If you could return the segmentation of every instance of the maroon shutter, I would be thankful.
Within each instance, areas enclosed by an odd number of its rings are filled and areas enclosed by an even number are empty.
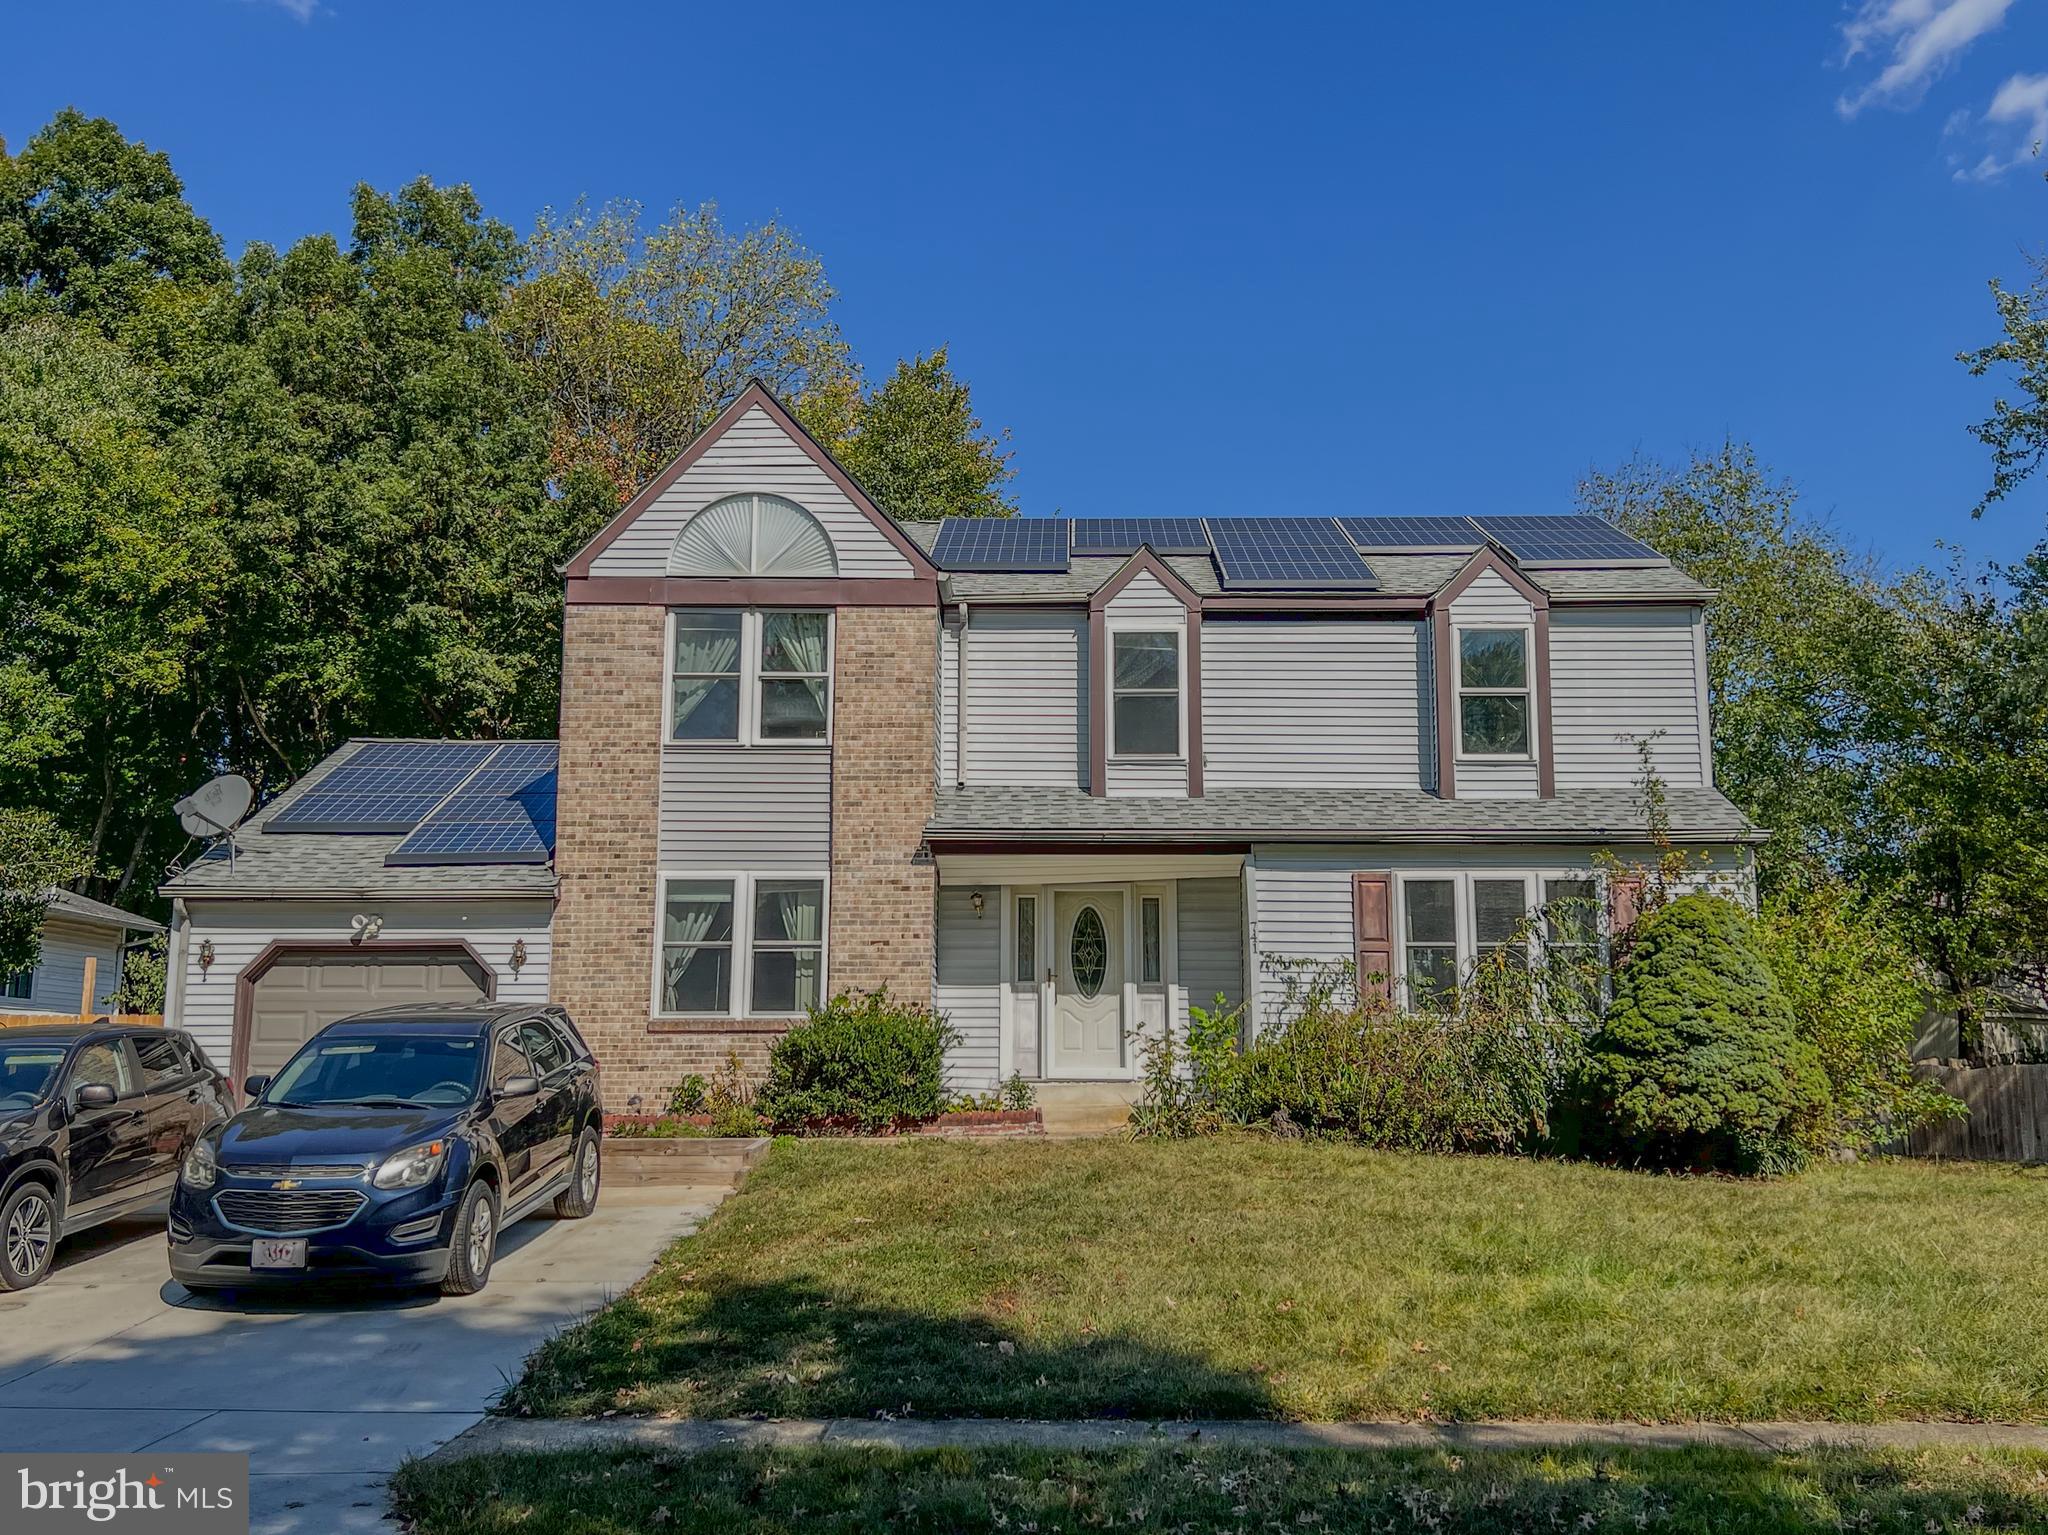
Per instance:
[[[1391,874],[1387,872],[1356,872],[1353,877],[1354,931],[1355,959],[1360,997],[1390,998],[1394,966],[1391,920]]]
[[[1642,876],[1630,874],[1611,876],[1608,883],[1610,933],[1617,937],[1626,933],[1634,924],[1641,910],[1644,884]]]

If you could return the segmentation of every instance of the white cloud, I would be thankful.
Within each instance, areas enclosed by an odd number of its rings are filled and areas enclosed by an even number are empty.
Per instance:
[[[1865,0],[1842,28],[1844,65],[1889,46],[1890,58],[1878,75],[1858,90],[1840,96],[1837,111],[1848,119],[1872,104],[1901,108],[1917,106],[1927,86],[1979,38],[2001,25],[2014,0]]]
[[[1981,120],[2007,142],[2005,150],[1986,153],[1976,164],[1956,170],[1957,180],[1989,181],[2037,156],[2048,137],[2048,74],[2017,74],[2008,78],[1999,88]],[[2011,132],[2016,126],[2021,130],[2016,135]]]
[[[309,24],[315,15],[319,14],[323,8],[319,0],[246,0],[246,3],[263,4],[273,6],[284,11],[302,24]]]

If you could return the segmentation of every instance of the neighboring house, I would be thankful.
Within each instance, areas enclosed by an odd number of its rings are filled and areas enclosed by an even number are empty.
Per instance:
[[[121,986],[125,945],[129,934],[163,932],[161,924],[63,889],[53,889],[42,925],[39,956],[33,968],[0,975],[0,1013],[72,1015],[106,1009]],[[85,992],[87,960],[93,961],[93,994],[88,1002]]]
[[[803,1009],[837,989],[880,987],[939,1006],[961,1035],[949,1069],[955,1087],[983,1089],[1006,1077],[1132,1083],[1146,1039],[1219,994],[1267,1021],[1281,1005],[1286,960],[1350,960],[1395,980],[1452,976],[1559,897],[1598,894],[1598,854],[1648,858],[1637,741],[1648,739],[1676,840],[1745,893],[1751,826],[1711,785],[1702,586],[1595,519],[1350,517],[1179,517],[895,525],[763,389],[752,387],[646,488],[567,568],[558,796],[527,792],[522,863],[497,863],[487,836],[467,864],[396,864],[408,826],[441,802],[423,790],[370,829],[286,815],[293,800],[358,763],[345,802],[467,743],[348,747],[257,818],[231,875],[216,856],[177,878],[180,1020],[240,1064],[322,1016],[304,998],[376,961],[453,964],[461,941],[476,990],[542,987],[570,1008],[606,1065],[610,1093],[657,1100],[676,1079],[737,1054],[751,1070]],[[520,818],[503,787],[483,794],[449,760],[433,781],[477,827]],[[456,982],[412,971],[375,994]],[[516,979],[503,967],[515,935],[526,960]]]

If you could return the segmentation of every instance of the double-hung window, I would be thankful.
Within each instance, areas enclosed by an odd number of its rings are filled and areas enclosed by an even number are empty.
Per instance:
[[[826,741],[829,735],[832,614],[821,610],[676,609],[672,621],[669,739],[686,743],[785,744]]]
[[[7,973],[0,981],[0,994],[11,1000],[26,1000],[32,997],[35,972],[31,967]]]
[[[663,879],[657,1010],[661,1015],[788,1016],[807,1012],[822,1000],[825,945],[825,882],[823,878],[736,874],[704,877],[677,875]]]
[[[1526,758],[1531,755],[1532,700],[1529,672],[1529,631],[1519,628],[1465,628],[1458,631],[1458,716],[1460,756]]]
[[[1420,1009],[1449,1007],[1454,1002],[1458,977],[1458,947],[1456,881],[1452,879],[1408,878],[1402,881],[1405,951],[1405,974],[1410,1006]]]
[[[1528,934],[1527,885],[1522,877],[1500,878],[1476,877],[1472,881],[1475,948],[1476,957],[1483,964],[1498,952],[1504,954],[1510,962],[1519,966],[1526,965]]]
[[[1566,1017],[1586,1020],[1598,1015],[1602,974],[1600,966],[1600,910],[1596,882],[1590,878],[1558,877],[1543,880],[1544,985],[1549,1004]]]
[[[1170,630],[1120,630],[1112,632],[1112,754],[1118,757],[1178,757],[1181,753],[1180,698],[1180,631]]]

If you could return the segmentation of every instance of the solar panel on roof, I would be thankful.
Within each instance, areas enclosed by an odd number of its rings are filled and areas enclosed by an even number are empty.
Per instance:
[[[491,743],[457,742],[376,742],[363,746],[265,823],[266,830],[300,833],[383,834],[407,832],[498,749]]]
[[[1405,554],[1468,553],[1478,550],[1485,538],[1471,521],[1461,516],[1355,516],[1337,518],[1338,526],[1360,550]]]
[[[1073,519],[1071,548],[1076,555],[1125,555],[1135,553],[1142,544],[1160,555],[1202,555],[1210,552],[1210,545],[1200,517],[1118,517],[1110,518]]]
[[[948,570],[1004,572],[1061,571],[1069,569],[1068,524],[1065,519],[948,518],[942,524],[931,555],[935,563]]]
[[[1527,515],[1505,516],[1480,515],[1472,519],[1523,565],[1662,566],[1668,562],[1655,551],[1599,517],[1584,515]]]
[[[545,862],[554,846],[557,790],[556,751],[554,743],[513,743],[499,748],[486,764],[437,807],[385,858],[388,865]]]
[[[1225,517],[1205,519],[1225,588],[1375,589],[1378,583],[1373,571],[1332,519],[1309,517]]]

